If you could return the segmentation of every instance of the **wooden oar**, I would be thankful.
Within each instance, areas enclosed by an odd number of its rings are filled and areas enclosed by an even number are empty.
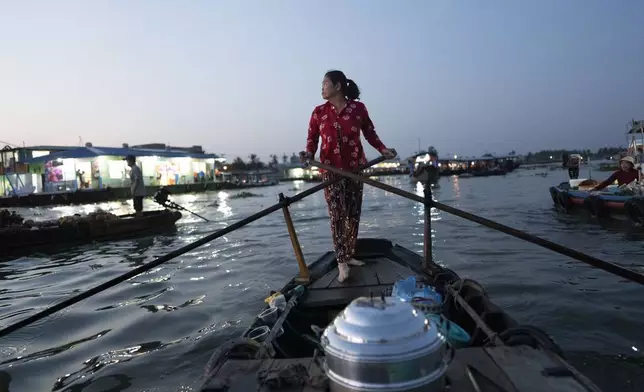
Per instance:
[[[492,229],[505,233],[509,235],[532,243],[542,247],[567,256],[634,282],[644,285],[644,275],[613,263],[602,260],[531,234],[467,212],[432,200],[427,200],[420,196],[366,177],[314,161],[310,161],[310,164],[341,176],[365,183],[381,189],[424,204],[428,207],[434,207],[443,211],[470,221],[475,222]]]
[[[326,181],[296,195],[288,198],[283,198],[280,202],[235,223],[169,253],[154,260],[117,277],[107,281],[82,293],[64,300],[59,303],[4,328],[0,330],[0,337],[5,336],[12,332],[24,327],[103,291],[154,268],[176,257],[184,254],[198,247],[232,232],[287,206],[323,189],[327,186],[342,180],[338,177],[337,179]],[[383,157],[379,157],[362,166],[359,170],[364,170],[386,159]]]

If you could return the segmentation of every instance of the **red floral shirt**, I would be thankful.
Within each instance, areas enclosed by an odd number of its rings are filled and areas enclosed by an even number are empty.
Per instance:
[[[317,150],[320,137],[322,138],[320,153],[320,162],[346,170],[351,170],[367,163],[360,137],[361,130],[369,144],[380,152],[386,148],[377,135],[365,105],[361,102],[350,100],[339,114],[330,102],[318,106],[314,109],[310,119],[307,142],[306,151],[314,156]]]

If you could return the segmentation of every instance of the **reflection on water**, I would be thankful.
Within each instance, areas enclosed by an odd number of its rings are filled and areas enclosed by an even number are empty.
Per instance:
[[[193,390],[213,349],[227,339],[240,333],[261,307],[270,290],[278,290],[297,270],[282,214],[277,213],[131,279],[122,284],[0,340],[0,390],[19,391],[168,391]],[[641,306],[642,289],[587,266],[431,208],[432,240],[435,260],[483,283],[495,302],[506,308],[519,322],[543,327],[574,357],[578,352],[582,363],[596,363],[594,351],[602,353],[602,366],[609,366],[613,357],[623,369],[627,358],[633,363],[644,340],[640,334],[644,310]],[[186,213],[179,222],[176,233],[112,242],[89,244],[0,262],[0,323],[6,325],[116,276],[258,211],[262,206],[277,202],[280,191],[290,196],[314,184],[296,182],[257,190],[264,198],[232,199],[227,191],[174,197],[176,202],[211,220],[207,223]],[[521,172],[502,177],[472,178],[460,182],[458,177],[441,178],[439,187],[432,187],[433,198],[600,257],[642,270],[642,235],[621,230],[615,222],[601,226],[582,217],[557,215],[547,190],[551,183],[560,183],[566,174],[561,170],[546,178]],[[387,238],[421,254],[423,247],[424,206],[366,185],[360,236]],[[321,192],[289,207],[308,263],[332,248],[326,205]],[[50,219],[73,213],[87,213],[99,208],[118,214],[132,213],[131,203],[114,202],[88,206],[20,209],[20,214],[37,219]],[[410,184],[407,177],[380,177],[383,182],[423,196],[422,184]],[[159,208],[152,201],[145,200],[145,209]]]
[[[220,212],[223,216],[223,218],[228,218],[232,216],[233,214],[232,207],[229,205],[228,200],[230,195],[226,192],[223,191],[218,194],[219,199],[218,206],[218,212]]]

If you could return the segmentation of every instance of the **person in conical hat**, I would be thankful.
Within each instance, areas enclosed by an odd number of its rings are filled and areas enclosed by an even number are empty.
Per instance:
[[[632,182],[640,179],[640,171],[635,168],[636,163],[634,158],[630,156],[626,156],[620,159],[620,168],[615,172],[607,179],[595,187],[593,191],[601,190],[612,184],[616,181],[619,186],[626,184],[630,184]]]

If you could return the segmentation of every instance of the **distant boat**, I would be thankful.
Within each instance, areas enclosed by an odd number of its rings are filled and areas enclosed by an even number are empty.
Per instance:
[[[436,166],[433,166],[429,164],[423,164],[418,166],[414,172],[410,172],[410,180],[413,184],[417,182],[434,184],[437,183],[440,177],[439,170]]]
[[[22,217],[12,219],[11,223],[0,228],[0,254],[4,254],[28,251],[37,246],[58,246],[82,243],[90,243],[97,240],[112,240],[125,237],[139,236],[175,228],[175,223],[183,216],[179,211],[158,210],[156,211],[144,211],[142,217],[137,217],[133,214],[117,216],[109,213],[99,213],[82,216],[78,215],[64,217],[54,221],[40,222],[23,221]]]

